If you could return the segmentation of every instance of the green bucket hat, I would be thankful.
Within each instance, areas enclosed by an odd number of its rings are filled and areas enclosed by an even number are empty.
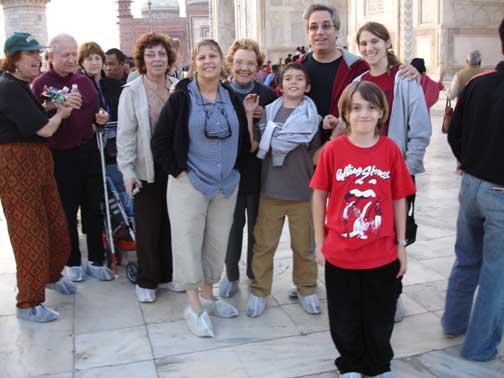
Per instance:
[[[5,42],[4,47],[4,51],[5,55],[10,55],[18,51],[33,51],[43,49],[47,47],[40,44],[38,42],[31,34],[27,33],[19,32],[14,32]]]

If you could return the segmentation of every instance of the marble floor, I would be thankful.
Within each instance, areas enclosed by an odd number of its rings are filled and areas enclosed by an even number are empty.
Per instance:
[[[292,378],[297,377],[330,378],[339,376],[333,362],[337,354],[329,335],[323,275],[319,275],[318,293],[322,301],[323,313],[318,316],[307,315],[295,300],[290,299],[287,294],[291,284],[292,265],[288,231],[286,227],[276,256],[274,286],[267,311],[260,319],[250,319],[245,314],[248,284],[243,281],[239,292],[231,301],[242,312],[237,318],[226,320],[214,319],[216,334],[215,339],[200,339],[190,335],[181,314],[186,304],[184,295],[159,288],[157,301],[152,304],[138,304],[135,298],[134,287],[126,280],[123,269],[117,281],[103,283],[90,278],[78,285],[79,293],[73,297],[66,297],[47,291],[47,304],[61,313],[59,321],[41,325],[20,321],[14,316],[16,291],[15,266],[3,217],[0,213],[0,378],[117,378],[121,377],[142,378]],[[400,378],[477,378],[504,377],[504,351],[496,361],[488,363],[469,362],[460,358],[458,352],[462,338],[449,339],[442,336],[440,324],[448,275],[452,264],[458,189],[461,178],[455,174],[455,161],[440,130],[443,100],[432,111],[433,137],[426,158],[426,173],[417,177],[418,190],[416,214],[419,226],[417,242],[408,248],[409,268],[405,278],[403,300],[407,316],[395,327],[392,341],[396,357],[393,362],[393,369]]]

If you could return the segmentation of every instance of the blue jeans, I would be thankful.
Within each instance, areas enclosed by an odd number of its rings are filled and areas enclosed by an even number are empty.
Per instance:
[[[450,275],[442,324],[445,333],[455,335],[466,333],[461,353],[463,357],[470,360],[485,361],[494,359],[497,355],[497,350],[502,337],[504,322],[504,193],[503,188],[489,182],[483,181],[464,173],[459,196],[460,205],[457,223],[457,232],[455,248],[456,259]],[[474,294],[479,285],[479,289],[471,316]]]

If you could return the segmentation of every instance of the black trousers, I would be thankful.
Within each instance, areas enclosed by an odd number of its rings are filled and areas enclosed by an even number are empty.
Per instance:
[[[88,260],[100,265],[104,259],[104,251],[102,239],[103,219],[100,205],[103,200],[103,186],[101,172],[101,164],[96,140],[92,139],[75,148],[66,150],[51,150],[54,162],[54,173],[66,218],[68,223],[72,247],[67,266],[81,266],[81,257],[77,227],[77,211],[81,208],[82,223],[86,225],[86,237],[88,253]]]
[[[166,197],[167,189],[167,181],[156,179],[156,183],[148,183],[142,180],[142,187],[139,193],[134,196],[134,214],[136,229],[136,235],[137,257],[139,268],[137,283],[140,287],[148,289],[154,289],[161,283],[172,282],[172,258],[171,235],[170,224],[168,216]]]
[[[254,239],[254,229],[257,219],[259,203],[259,193],[248,194],[246,193],[239,193],[237,199],[234,215],[233,223],[230,232],[226,257],[225,261],[227,277],[231,281],[235,281],[239,280],[239,262],[241,258],[243,235],[243,228],[247,220],[248,243],[247,241],[247,275],[249,279],[254,279],[252,268],[252,263]]]
[[[390,363],[393,357],[393,352],[390,342],[394,324],[394,316],[396,308],[397,297],[402,285],[400,280],[395,278],[400,265],[397,259],[392,263],[378,268],[366,270],[352,270],[339,268],[326,261],[325,270],[325,275],[331,336],[336,347],[340,354],[335,363],[341,374],[349,372],[358,372],[368,376],[373,376],[390,371]]]

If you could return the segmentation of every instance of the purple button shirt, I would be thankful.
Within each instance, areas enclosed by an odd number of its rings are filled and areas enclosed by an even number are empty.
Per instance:
[[[35,79],[32,85],[32,89],[36,97],[43,101],[40,96],[44,89],[44,86],[60,89],[66,86],[71,89],[73,84],[77,84],[79,91],[82,95],[83,103],[80,109],[74,109],[69,117],[62,122],[59,128],[52,137],[48,139],[48,146],[53,149],[62,150],[78,147],[84,141],[94,138],[95,134],[92,125],[95,119],[95,114],[98,110],[99,99],[99,95],[93,83],[90,79],[83,75],[76,73],[63,77],[57,74],[52,68]]]

